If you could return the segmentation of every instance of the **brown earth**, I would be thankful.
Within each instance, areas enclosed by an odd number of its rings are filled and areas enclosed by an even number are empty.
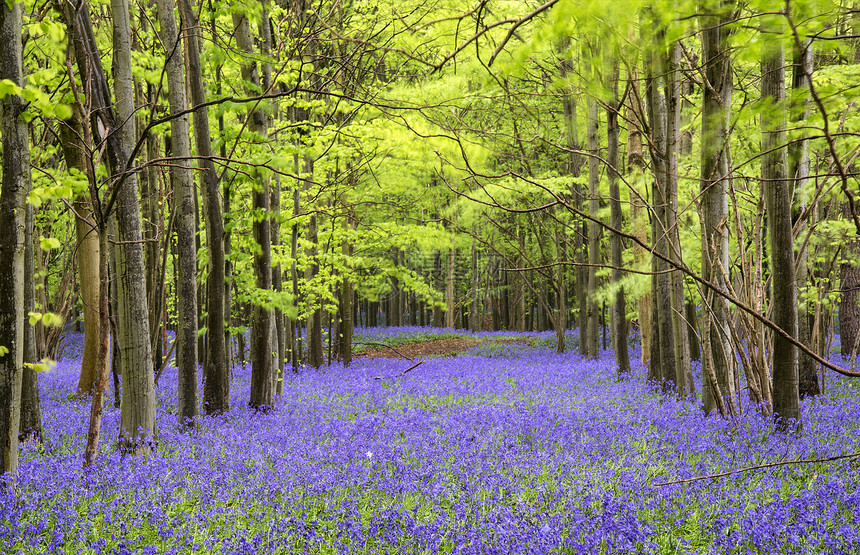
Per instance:
[[[354,358],[388,358],[421,359],[437,356],[456,356],[473,347],[484,344],[495,343],[517,343],[525,345],[529,342],[529,338],[507,339],[446,338],[401,345],[394,347],[388,347],[381,344],[369,344],[362,351],[355,353]]]

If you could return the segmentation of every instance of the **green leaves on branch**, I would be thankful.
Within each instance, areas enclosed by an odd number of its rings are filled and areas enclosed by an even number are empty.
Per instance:
[[[38,113],[45,117],[53,117],[63,120],[70,118],[72,115],[72,109],[69,105],[61,103],[57,103],[49,94],[39,89],[28,87],[22,88],[9,79],[0,80],[0,99],[4,98],[10,95],[19,96],[28,103],[28,107],[25,111],[22,116],[26,121],[32,120]]]

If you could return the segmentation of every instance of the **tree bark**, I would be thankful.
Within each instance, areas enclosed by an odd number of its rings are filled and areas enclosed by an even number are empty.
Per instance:
[[[765,106],[762,115],[762,186],[766,193],[770,254],[773,322],[794,338],[798,337],[797,288],[792,228],[790,187],[787,178],[787,166],[785,102],[785,62],[784,47],[779,36],[780,26],[765,15],[762,32],[773,32],[776,36],[764,41],[762,60],[762,102]],[[773,378],[773,407],[778,426],[787,429],[801,424],[797,348],[780,334],[774,334],[772,356]]]
[[[98,353],[100,341],[99,316],[99,238],[94,217],[92,200],[83,196],[74,202],[75,213],[76,249],[80,293],[83,306],[84,324],[84,343],[77,391],[78,395],[89,395],[96,385],[98,373]],[[59,124],[59,137],[67,168],[76,170],[91,178],[86,155],[86,147],[82,140],[85,134],[81,116],[77,108],[70,119]]]
[[[671,255],[670,235],[673,227],[671,204],[671,184],[669,178],[670,156],[668,132],[670,116],[668,112],[667,101],[661,87],[666,69],[664,55],[652,44],[646,79],[646,89],[651,135],[649,144],[654,176],[653,195],[653,210],[651,222],[654,249],[660,256],[652,256],[652,295],[653,301],[652,311],[653,329],[651,364],[658,363],[659,373],[657,377],[664,391],[680,391],[677,375],[677,363],[673,316],[673,289],[668,264],[664,258]]]
[[[25,321],[24,288],[26,228],[26,200],[30,187],[30,163],[28,126],[21,116],[28,105],[19,95],[9,94],[0,99],[0,126],[2,138],[2,187],[0,191],[0,347],[4,347],[0,360],[0,474],[17,475],[18,451],[24,352],[24,325]],[[0,79],[8,79],[20,87],[24,86],[22,50],[22,5],[3,3],[0,7],[0,41],[4,46],[0,51]]]
[[[252,368],[250,406],[258,410],[266,410],[273,405],[273,377],[274,373],[272,353],[272,334],[273,318],[270,310],[259,304],[254,304],[251,328],[251,362]],[[254,268],[256,289],[271,291],[272,283],[271,258],[271,231],[268,216],[270,206],[269,179],[258,172],[252,196],[253,209],[266,216],[254,219],[253,228],[253,236],[260,249],[254,256]],[[248,17],[243,13],[233,13],[233,18],[237,47],[249,57],[255,56]],[[250,132],[262,137],[267,134],[267,123],[264,111],[252,107],[248,114]],[[257,64],[252,61],[242,66],[242,76],[247,85],[247,90],[255,94],[261,85]]]
[[[208,108],[202,105],[206,100],[200,56],[200,40],[197,32],[198,24],[191,0],[181,0],[183,27],[187,29],[186,50],[188,65],[188,79],[192,105],[195,109],[193,119],[196,149],[199,157],[198,165],[202,171],[204,208],[207,244],[209,249],[209,271],[207,281],[207,351],[203,370],[204,382],[203,406],[205,414],[218,414],[228,411],[230,386],[226,342],[226,319],[229,315],[225,301],[226,294],[224,232],[217,171],[211,158],[212,154]]]
[[[121,347],[123,387],[122,392],[121,439],[124,449],[144,453],[149,451],[155,438],[155,397],[152,352],[149,334],[149,319],[147,302],[137,175],[132,173],[123,180],[116,197],[117,243],[115,247],[117,270],[116,279],[119,303],[117,318]],[[111,0],[111,12],[113,20],[113,73],[115,82],[116,108],[115,122],[122,122],[118,128],[112,122],[104,128],[116,130],[117,141],[114,147],[108,140],[110,173],[115,175],[125,169],[136,138],[134,119],[134,97],[131,73],[131,32],[127,0]]]
[[[36,347],[35,327],[27,321],[24,324],[24,347],[22,377],[21,412],[19,434],[19,440],[24,441],[30,438],[40,442],[42,438],[42,417],[37,373],[32,365],[37,363],[39,358]],[[34,223],[33,206],[28,203],[26,207],[26,219],[25,238],[24,307],[25,315],[35,311],[35,270],[34,247]]]
[[[597,266],[601,262],[599,248],[601,227],[596,222],[590,220],[588,224],[588,257],[589,261],[587,287],[587,319],[585,340],[585,356],[591,358],[597,358],[599,354],[599,326],[600,314],[596,299],[598,285]],[[599,128],[598,105],[596,98],[590,97],[588,101],[587,136],[588,148],[590,155],[588,159],[588,209],[591,214],[598,214],[600,203],[599,195],[600,163],[598,158],[599,152]]]
[[[628,180],[633,186],[631,190],[631,220],[634,234],[644,243],[648,242],[646,207],[647,191],[644,185],[645,163],[642,142],[642,133],[644,112],[639,91],[637,73],[630,75],[631,85],[630,104],[627,109],[628,133],[627,163],[630,176]],[[651,344],[651,296],[650,291],[641,296],[637,303],[637,310],[641,341],[641,360],[644,366],[649,364]],[[642,261],[647,254],[646,250],[636,242],[634,246],[634,255],[637,261]],[[649,366],[649,380],[656,378],[650,374],[657,368],[655,363]]]
[[[701,187],[704,234],[702,245],[702,276],[724,292],[728,291],[727,279],[729,270],[728,183],[730,177],[729,156],[729,127],[733,89],[729,47],[727,43],[734,0],[718,0],[707,8],[708,14],[701,18],[704,71],[706,82],[703,86],[702,120]],[[708,380],[704,380],[703,393],[704,410],[710,414],[725,400],[726,410],[732,412],[736,389],[733,370],[734,360],[730,343],[730,320],[726,303],[717,295],[711,295],[712,303],[705,303],[704,310],[710,312],[709,325],[701,334],[709,334],[710,352],[703,352],[703,366],[712,365],[719,391],[726,399],[716,400],[717,393]]]
[[[808,205],[808,194],[805,190],[809,177],[810,166],[809,153],[809,141],[805,140],[795,141],[788,145],[789,177],[793,177],[792,189],[793,207],[793,223],[800,238],[805,238],[809,228],[809,217],[801,217]],[[803,110],[792,110],[796,115],[793,119],[795,125],[802,126],[804,120],[809,117],[809,86],[807,74],[811,75],[813,70],[813,49],[810,41],[803,50],[794,48],[792,80],[792,98],[802,106]],[[797,285],[799,298],[798,313],[798,338],[804,345],[812,346],[812,337],[813,315],[809,301],[800,294],[806,290],[809,277],[808,247],[802,241],[797,253]],[[820,390],[816,365],[813,358],[804,353],[800,353],[798,361],[799,387],[801,397],[820,395]]]
[[[455,261],[456,251],[453,245],[453,238],[452,241],[452,245],[449,250],[447,279],[446,290],[446,304],[447,302],[446,319],[445,324],[447,328],[454,328],[454,309],[455,305],[454,292],[454,283]]]
[[[844,248],[843,262],[840,263],[840,286],[841,294],[839,306],[840,354],[846,358],[855,358],[859,353],[855,351],[860,333],[860,262],[860,237],[854,235],[849,238]],[[850,206],[846,202],[843,207],[846,218],[850,218]]]
[[[628,349],[628,333],[625,292],[621,284],[623,263],[622,258],[623,247],[621,236],[611,233],[610,239],[611,263],[613,267],[611,274],[613,285],[616,289],[611,311],[612,344],[615,355],[618,377],[623,379],[630,376],[631,370]],[[619,138],[618,115],[620,104],[618,97],[618,81],[619,69],[617,62],[613,62],[613,74],[611,84],[613,97],[607,108],[607,128],[608,146],[607,161],[608,165],[611,224],[614,229],[622,229],[622,210],[617,170],[619,166],[618,154]]]
[[[101,335],[98,348],[97,358],[99,362],[96,373],[96,379],[92,393],[89,427],[84,458],[86,466],[91,464],[97,452],[101,433],[101,426],[104,403],[104,395],[107,387],[108,375],[108,337],[106,333]],[[108,318],[109,284],[107,230],[106,226],[101,226],[98,233],[99,250],[100,254],[99,258],[98,279],[100,283],[99,287],[98,310],[100,317],[99,324],[101,328],[106,329],[108,325]]]
[[[674,259],[681,263],[682,257],[678,216],[678,193],[679,161],[681,142],[681,78],[680,74],[681,52],[681,42],[675,41],[669,45],[668,68],[666,87],[667,114],[666,151],[666,222],[668,254]],[[684,278],[680,271],[676,270],[669,274],[669,281],[671,310],[670,314],[673,338],[675,369],[675,382],[679,396],[694,399],[695,393],[690,357],[690,348],[688,342],[687,326],[684,319],[685,307]]]
[[[179,160],[170,167],[171,179],[174,189],[175,226],[177,241],[178,278],[176,296],[177,311],[176,356],[178,371],[178,417],[180,426],[189,429],[197,429],[199,425],[198,344],[198,305],[196,279],[196,198],[192,171],[189,166],[191,153],[189,115],[183,114],[170,120],[172,156]],[[185,66],[183,62],[183,49],[174,14],[174,0],[156,0],[161,42],[165,50],[165,72],[167,77],[170,114],[175,116],[189,109],[186,94]],[[190,42],[188,50],[196,52],[196,45]]]

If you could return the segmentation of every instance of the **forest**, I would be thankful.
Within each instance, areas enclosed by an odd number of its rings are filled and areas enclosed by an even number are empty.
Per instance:
[[[329,553],[860,553],[860,179],[860,4],[852,0],[232,0],[152,0],[4,0],[0,16],[0,553]]]

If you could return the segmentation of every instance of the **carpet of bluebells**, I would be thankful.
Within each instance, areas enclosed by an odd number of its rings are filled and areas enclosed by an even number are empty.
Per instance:
[[[824,396],[803,402],[804,432],[800,437],[781,435],[748,404],[737,422],[703,416],[697,405],[662,396],[644,383],[644,371],[633,348],[634,378],[618,382],[610,351],[593,361],[554,353],[552,336],[534,334],[532,343],[486,343],[458,357],[435,358],[396,378],[411,362],[397,359],[370,359],[287,375],[283,396],[271,412],[257,415],[248,409],[250,368],[235,367],[230,413],[204,420],[200,434],[180,433],[176,426],[176,369],[167,369],[158,387],[159,449],[148,457],[122,457],[114,446],[120,413],[110,406],[103,425],[107,437],[94,468],[81,467],[90,405],[73,397],[79,366],[74,350],[81,337],[70,336],[65,357],[52,372],[40,375],[45,434],[44,446],[24,445],[16,494],[0,487],[0,553],[236,554],[244,553],[860,553],[860,459],[769,468],[683,484],[658,483],[776,461],[826,457],[860,451],[860,382],[828,377]],[[418,328],[359,330],[367,342],[401,341],[430,331]]]

